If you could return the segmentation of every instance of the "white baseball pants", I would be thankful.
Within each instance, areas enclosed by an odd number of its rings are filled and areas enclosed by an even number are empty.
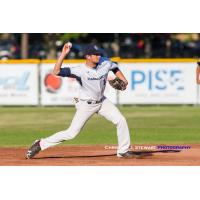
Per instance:
[[[92,115],[96,113],[101,115],[113,123],[117,126],[118,148],[117,153],[123,153],[127,152],[130,146],[130,138],[129,131],[126,120],[115,105],[111,103],[108,99],[105,99],[102,103],[96,104],[89,104],[85,101],[80,101],[76,104],[76,108],[77,110],[71,123],[70,127],[66,130],[58,132],[51,136],[43,139],[42,138],[40,143],[42,151],[43,150],[53,146],[57,145],[66,140],[68,140],[72,139],[77,136],[87,121]]]

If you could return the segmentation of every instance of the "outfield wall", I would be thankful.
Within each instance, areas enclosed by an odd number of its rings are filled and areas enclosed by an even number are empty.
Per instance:
[[[105,94],[112,102],[122,104],[199,104],[200,100],[198,88],[195,81],[196,63],[196,59],[124,59],[114,58],[113,60],[117,61],[121,70],[125,75],[129,82],[129,84],[126,91],[118,92],[112,88],[107,83]],[[62,78],[52,75],[51,72],[54,66],[55,60],[48,60],[40,62],[40,60],[10,60],[0,62],[0,105],[54,105],[74,105],[73,98],[78,96],[78,91],[79,85],[74,78]],[[80,66],[84,64],[84,60],[66,60],[62,66]],[[111,71],[107,79],[112,79],[114,76]]]

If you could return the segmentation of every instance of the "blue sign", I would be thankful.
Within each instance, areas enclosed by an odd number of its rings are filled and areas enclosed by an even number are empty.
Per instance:
[[[20,76],[8,76],[4,78],[5,77],[0,77],[0,87],[2,87],[4,89],[14,89],[20,91],[25,91],[29,89],[29,88],[27,84],[28,78],[29,78],[30,72],[25,72]]]

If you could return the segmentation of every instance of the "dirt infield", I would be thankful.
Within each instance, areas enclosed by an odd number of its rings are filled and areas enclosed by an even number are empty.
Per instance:
[[[182,150],[181,152],[171,153],[154,153],[153,156],[149,156],[142,159],[137,159],[135,158],[131,159],[117,158],[115,150],[109,150],[105,149],[103,145],[88,146],[84,145],[85,146],[64,146],[51,148],[41,152],[33,159],[29,160],[25,159],[26,148],[0,148],[0,166],[200,166],[200,145],[192,145],[190,149]]]

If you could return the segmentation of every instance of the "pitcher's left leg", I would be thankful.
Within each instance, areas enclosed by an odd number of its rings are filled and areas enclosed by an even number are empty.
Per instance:
[[[102,104],[101,108],[98,113],[99,114],[103,116],[108,120],[112,122],[116,125],[117,125],[118,146],[117,154],[122,154],[128,151],[130,147],[130,136],[128,126],[125,118],[120,112],[116,106],[107,99],[105,99]]]

